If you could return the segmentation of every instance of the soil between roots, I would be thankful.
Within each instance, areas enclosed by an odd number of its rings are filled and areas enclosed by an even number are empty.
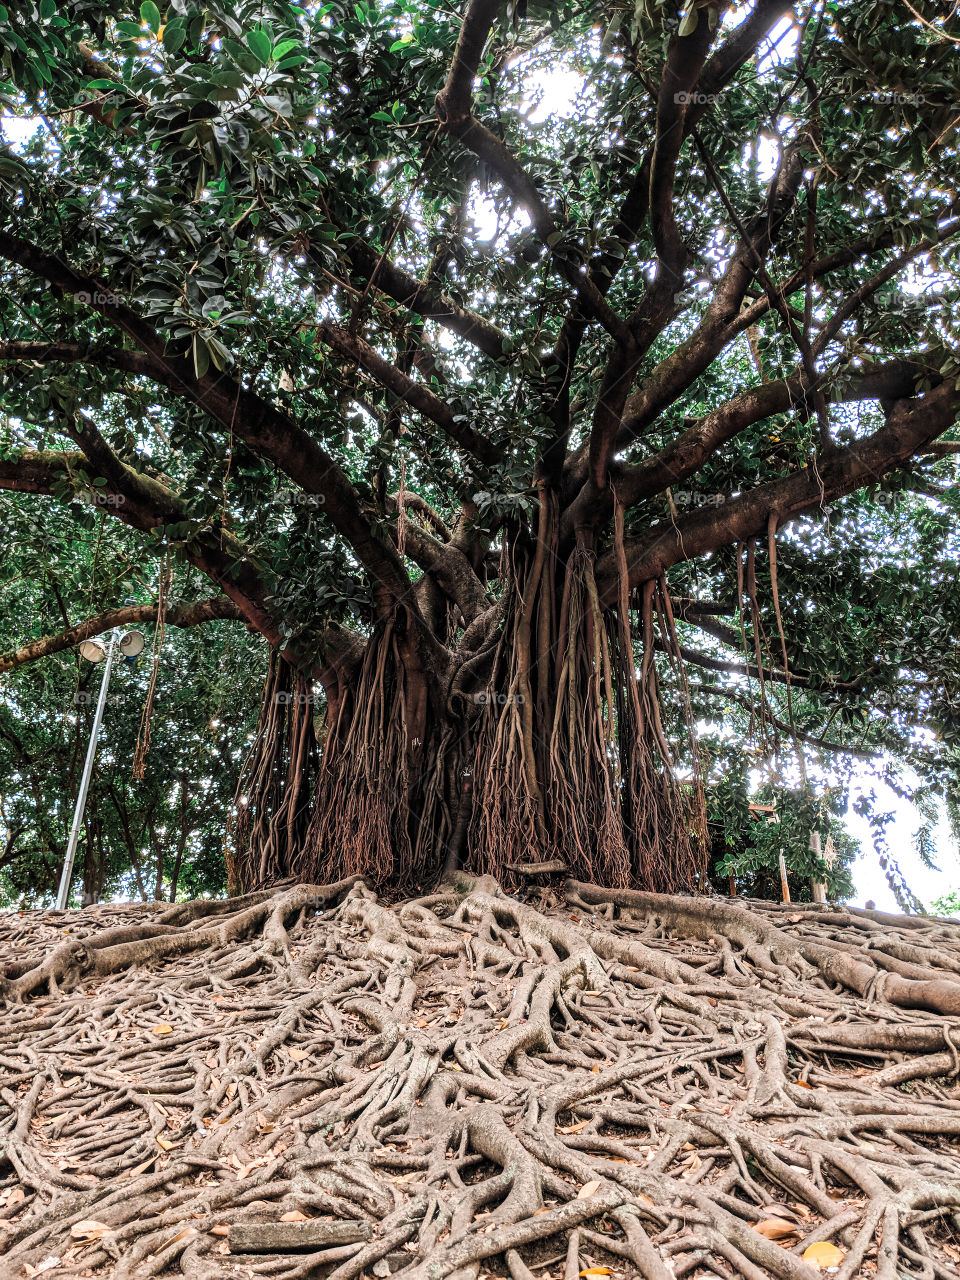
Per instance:
[[[960,1276],[960,923],[833,908],[617,893],[577,884],[520,898],[504,895],[492,879],[463,877],[455,887],[416,901],[382,904],[361,882],[287,887],[224,902],[129,905],[0,916],[3,1009],[0,1049],[0,1276],[223,1277],[369,1277],[570,1280],[605,1266],[613,1277],[733,1276],[810,1280],[829,1264],[832,1276],[935,1279]]]

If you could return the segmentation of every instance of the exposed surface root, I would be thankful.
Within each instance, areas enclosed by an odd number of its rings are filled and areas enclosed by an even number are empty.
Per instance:
[[[482,1276],[568,1280],[600,1267],[617,1277],[733,1276],[809,1280],[818,1273],[810,1246],[831,1243],[838,1277],[960,1277],[960,924],[843,910],[617,893],[571,883],[565,900],[506,897],[493,879],[462,877],[456,888],[387,907],[360,882],[284,888],[227,902],[95,908],[0,917],[4,1009],[0,1032],[0,1276],[218,1277],[476,1279]]]

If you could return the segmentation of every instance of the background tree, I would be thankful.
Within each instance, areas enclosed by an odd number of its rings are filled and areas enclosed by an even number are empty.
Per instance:
[[[229,810],[243,756],[249,750],[264,665],[261,642],[244,629],[221,622],[198,628],[173,625],[157,636],[156,599],[159,579],[169,566],[162,551],[136,543],[94,503],[72,502],[67,520],[58,506],[25,507],[18,495],[0,495],[0,514],[7,551],[0,569],[0,669],[16,661],[12,643],[56,634],[79,612],[108,621],[116,601],[137,595],[146,603],[120,610],[146,634],[147,648],[135,664],[120,658],[114,670],[76,865],[85,903],[120,893],[138,898],[193,896],[224,891],[224,816]],[[0,714],[0,803],[3,845],[0,855],[0,903],[41,904],[55,897],[103,669],[81,659],[75,647],[64,647],[35,662],[24,662],[5,677]],[[190,588],[181,569],[175,569],[171,588],[177,597]],[[145,718],[156,651],[158,656],[150,716]],[[190,621],[174,608],[167,619]]]
[[[953,891],[942,896],[932,904],[932,908],[933,912],[939,915],[954,915],[960,912],[960,891]]]
[[[8,424],[0,481],[33,507],[89,494],[135,543],[161,542],[181,560],[173,605],[246,621],[277,653],[235,821],[231,881],[241,889],[291,875],[313,880],[354,872],[411,885],[463,860],[508,880],[513,862],[559,855],[580,877],[671,890],[701,883],[707,855],[706,771],[693,732],[703,708],[747,700],[750,749],[782,771],[793,754],[801,797],[810,792],[803,751],[889,753],[915,764],[943,795],[956,793],[955,526],[957,111],[956,15],[892,3],[528,5],[504,20],[495,0],[470,0],[459,13],[435,5],[142,4],[41,3],[8,13],[1,28],[9,109],[44,120],[32,149],[0,161],[3,402]],[[538,86],[560,68],[579,78],[572,111],[537,113]],[[308,730],[321,720],[319,763]]]

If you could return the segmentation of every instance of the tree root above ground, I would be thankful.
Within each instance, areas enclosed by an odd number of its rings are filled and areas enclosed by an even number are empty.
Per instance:
[[[830,1263],[841,1280],[960,1277],[960,923],[830,908],[616,893],[570,882],[562,900],[549,891],[506,897],[492,879],[463,877],[456,886],[416,901],[383,904],[359,881],[288,887],[225,902],[112,906],[0,916],[4,1009],[0,1032],[0,1277],[142,1276],[324,1278],[575,1280],[583,1273],[664,1280],[702,1275],[809,1280]]]

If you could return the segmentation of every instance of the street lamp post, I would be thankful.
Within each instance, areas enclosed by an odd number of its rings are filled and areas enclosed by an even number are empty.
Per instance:
[[[143,648],[143,636],[134,630],[121,637],[120,629],[113,629],[106,652],[98,641],[88,641],[81,645],[81,651],[88,660],[97,662],[106,657],[106,662],[75,807],[68,845],[59,886],[56,906],[59,911],[67,908],[76,850],[82,825],[83,815],[96,755],[97,746],[115,654],[118,644],[122,652],[133,659]]]

